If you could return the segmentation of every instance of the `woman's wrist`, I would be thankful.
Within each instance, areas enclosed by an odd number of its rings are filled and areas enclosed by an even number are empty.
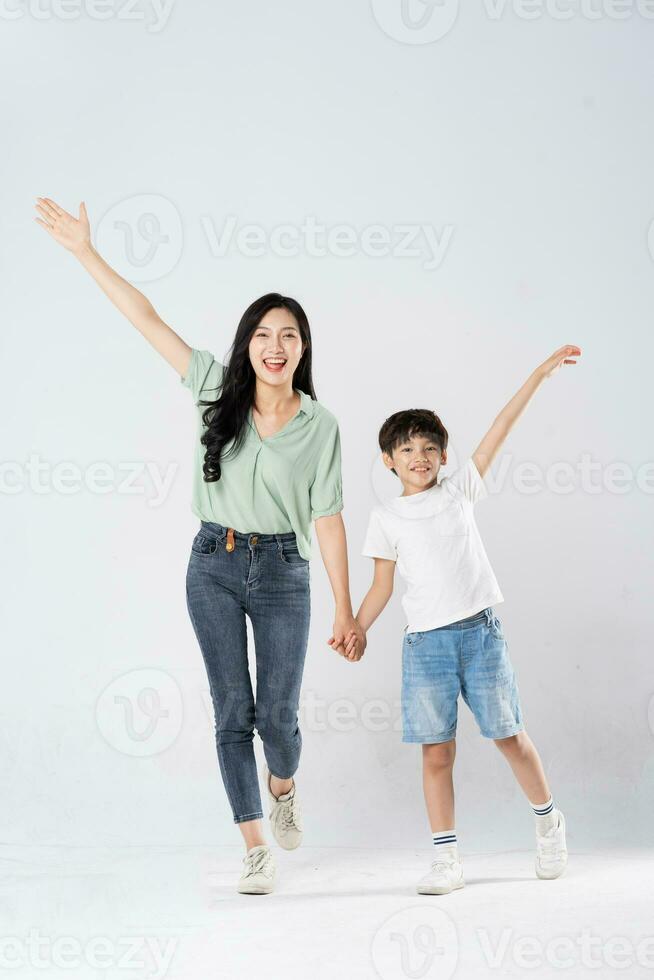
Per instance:
[[[342,615],[353,616],[353,611],[351,601],[348,596],[344,596],[335,598],[335,606],[337,615]]]
[[[90,239],[81,243],[73,249],[70,250],[74,256],[80,260],[93,255],[94,251]]]

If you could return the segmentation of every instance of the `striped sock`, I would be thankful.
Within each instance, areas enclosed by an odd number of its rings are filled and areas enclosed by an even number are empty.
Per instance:
[[[549,798],[545,803],[539,804],[530,804],[535,815],[536,821],[536,830],[541,835],[545,834],[548,830],[557,825],[558,819],[558,814],[554,804],[551,794]]]
[[[456,832],[453,828],[452,830],[433,832],[432,835],[432,841],[438,852],[444,852],[445,850],[452,851],[456,853],[458,849]]]

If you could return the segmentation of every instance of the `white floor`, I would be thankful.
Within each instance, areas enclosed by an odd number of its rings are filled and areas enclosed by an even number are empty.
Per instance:
[[[242,854],[240,848],[24,848],[0,846],[0,977],[88,980],[129,980],[150,977],[172,980],[255,980],[280,977],[289,980],[397,978],[558,977],[654,977],[654,860],[651,852],[571,853],[567,874],[556,882],[535,879],[532,853],[463,854],[466,888],[444,897],[420,897],[414,891],[415,880],[428,869],[431,851],[303,849],[288,853],[277,850],[278,888],[271,896],[240,896],[234,891]]]

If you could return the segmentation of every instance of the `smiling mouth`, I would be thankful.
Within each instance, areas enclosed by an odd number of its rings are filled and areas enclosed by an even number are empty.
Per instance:
[[[431,467],[429,466],[416,466],[412,468],[412,472],[416,472],[420,473],[427,472],[429,471]]]
[[[285,358],[278,358],[275,357],[271,358],[266,358],[262,360],[267,369],[274,372],[278,372],[282,371],[285,366],[287,362]]]

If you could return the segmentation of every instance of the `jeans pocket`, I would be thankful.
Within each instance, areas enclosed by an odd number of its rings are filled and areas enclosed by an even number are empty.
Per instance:
[[[202,557],[209,557],[217,551],[219,541],[217,537],[204,530],[200,530],[194,538],[191,547],[192,554]]]
[[[280,542],[278,552],[280,560],[286,565],[298,567],[309,567],[309,560],[302,557],[298,551],[297,544],[289,542]]]

